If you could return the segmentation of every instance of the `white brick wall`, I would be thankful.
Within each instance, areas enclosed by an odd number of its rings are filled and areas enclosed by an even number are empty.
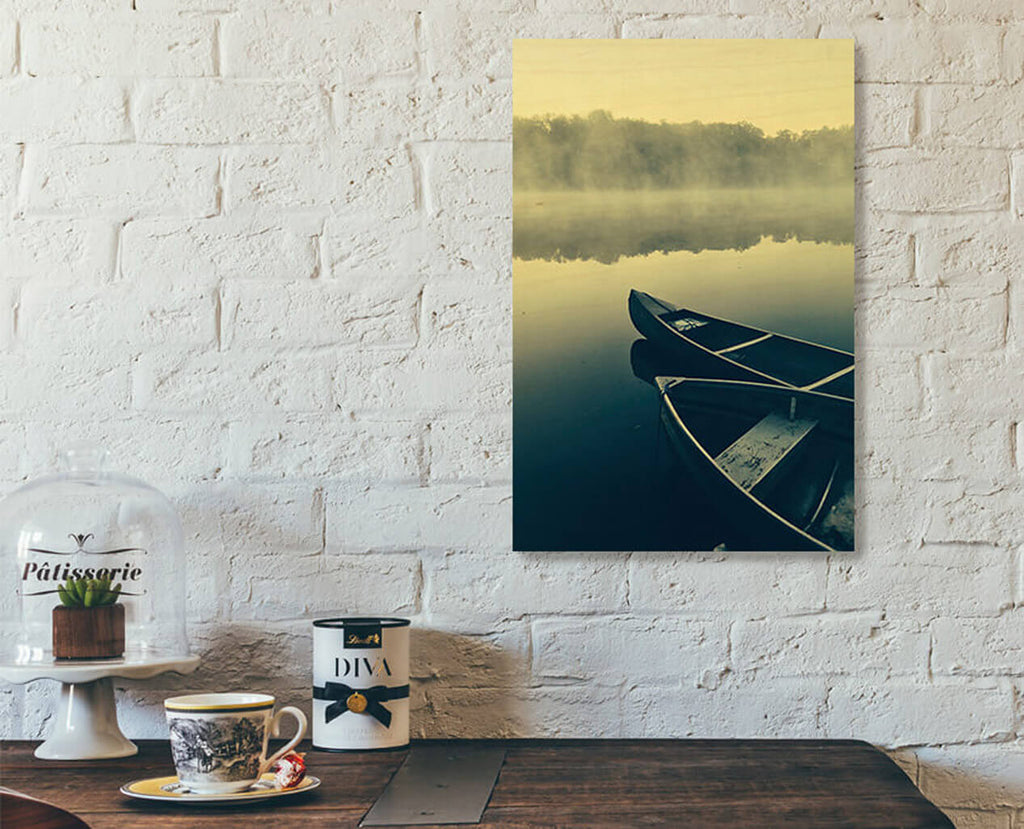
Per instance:
[[[891,749],[909,774],[962,826],[1024,827],[1024,608],[1021,462],[1024,457],[1024,6],[1017,0],[694,0],[506,0],[500,3],[430,0],[0,0],[0,483],[4,492],[48,468],[60,443],[74,434],[103,439],[127,468],[165,489],[181,508],[189,539],[191,632],[201,671],[120,687],[122,721],[133,736],[162,735],[161,698],[179,688],[270,688],[291,703],[308,704],[309,617],[330,612],[398,612],[414,616],[415,733],[463,735],[864,737]],[[511,37],[833,37],[857,37],[858,182],[857,274],[860,554],[834,556],[707,554],[511,554],[510,111]],[[45,727],[54,687],[0,688],[0,735],[37,736]]]

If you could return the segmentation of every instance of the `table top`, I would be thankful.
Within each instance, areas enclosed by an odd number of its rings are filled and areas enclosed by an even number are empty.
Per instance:
[[[480,826],[520,829],[581,826],[596,829],[629,826],[662,827],[707,826],[887,827],[953,827],[884,753],[860,741],[696,740],[513,740],[475,742],[506,747],[508,754]],[[330,753],[306,749],[309,773],[322,779],[322,787],[308,794],[246,806],[175,806],[129,799],[117,790],[129,780],[173,773],[167,741],[140,741],[137,757],[98,761],[42,761],[31,756],[36,743],[11,741],[0,744],[0,782],[9,788],[58,805],[82,817],[94,829],[148,825],[167,827],[236,827],[249,820],[279,827],[356,827],[404,759],[407,752]]]

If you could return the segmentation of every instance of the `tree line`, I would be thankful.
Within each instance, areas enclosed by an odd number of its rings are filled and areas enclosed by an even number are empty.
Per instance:
[[[641,120],[614,118],[609,112],[598,110],[587,116],[551,116],[513,119],[514,186],[525,189],[664,189],[700,186],[753,187],[811,184],[852,183],[854,152],[853,126],[805,131],[799,134],[785,130],[772,137],[750,123],[653,123]]]

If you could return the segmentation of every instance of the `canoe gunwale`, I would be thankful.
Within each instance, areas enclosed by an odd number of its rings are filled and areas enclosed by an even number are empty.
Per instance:
[[[775,390],[781,389],[778,385],[746,383],[742,381],[706,380],[699,378],[657,377],[656,381],[663,408],[686,441],[690,449],[695,452],[709,472],[722,482],[751,509],[756,511],[771,522],[785,529],[787,533],[805,542],[808,547],[801,551],[840,552],[788,520],[742,487],[722,469],[687,426],[669,395],[669,391],[680,383],[693,382],[733,385],[761,386]],[[794,388],[793,392],[830,399],[844,404],[851,402],[848,398],[816,392],[807,392]]]
[[[637,321],[634,309],[639,310],[663,333],[670,337],[669,342],[683,343],[699,352],[707,359],[717,360],[727,365],[735,372],[747,378],[747,382],[764,383],[799,390],[810,390],[854,369],[854,355],[850,352],[798,338],[772,332],[753,326],[683,308],[678,308],[667,302],[637,289],[631,289],[628,304],[634,325],[641,334],[657,342],[658,338],[650,336]],[[771,338],[801,344],[849,358],[850,366],[804,385],[792,383],[728,357],[730,352]],[[710,320],[757,332],[762,335],[753,341],[727,347],[717,351],[701,344],[673,326],[648,306],[655,305],[670,313],[685,311]],[[853,399],[845,396],[832,395],[845,400]]]

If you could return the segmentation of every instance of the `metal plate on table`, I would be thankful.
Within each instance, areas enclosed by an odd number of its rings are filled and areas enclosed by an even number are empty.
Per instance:
[[[361,827],[440,824],[479,824],[505,759],[505,748],[468,745],[438,745],[434,746],[414,746],[404,762],[361,822]]]

